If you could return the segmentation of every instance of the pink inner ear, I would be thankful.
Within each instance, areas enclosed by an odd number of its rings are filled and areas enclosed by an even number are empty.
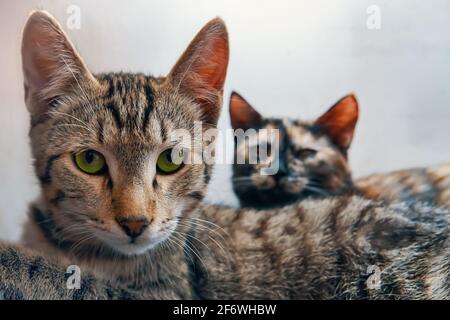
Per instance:
[[[352,141],[355,127],[358,119],[358,104],[356,99],[353,95],[349,95],[340,100],[318,119],[315,123],[324,129],[333,142],[343,149],[347,149],[350,145]]]
[[[86,84],[97,84],[96,80],[88,70],[81,58],[75,50],[72,44],[57,21],[50,15],[43,11],[35,11],[30,16],[26,24],[23,32],[22,47],[22,58],[24,78],[25,96],[25,100],[28,110],[34,115],[39,115],[48,110],[50,100],[57,96],[63,95],[74,91],[77,83]],[[68,72],[69,65],[71,72]]]
[[[230,99],[230,116],[231,122],[233,129],[247,129],[255,127],[261,120],[262,118],[260,114],[244,99],[237,93],[233,92]]]
[[[41,21],[38,19],[30,19],[23,35],[22,48],[23,67],[27,84],[37,90],[43,89],[49,81],[51,77],[55,72],[56,67],[52,65],[56,64],[52,55],[55,55],[55,50],[52,50],[51,46],[58,40],[55,38],[53,29],[49,27],[50,22],[45,21]]]
[[[92,80],[94,80],[68,38],[57,21],[47,13],[42,11],[35,11],[29,18],[24,29],[22,43],[22,58],[25,82],[32,90],[37,91],[51,87],[63,89],[71,86],[74,75],[85,76]],[[71,69],[74,74],[67,75],[66,68],[66,64],[70,65]]]
[[[172,69],[168,77],[173,85],[183,93],[193,98],[200,106],[202,113],[203,119],[213,124],[216,124],[220,113],[224,85],[228,63],[229,54],[228,43],[228,36],[226,28],[222,20],[218,18],[212,20],[202,28]]]
[[[196,73],[202,78],[207,86],[213,89],[220,91],[222,90],[224,85],[226,75],[228,56],[228,42],[226,38],[217,38],[210,45],[210,56],[205,56],[206,64],[200,65]]]
[[[197,51],[192,58],[196,60],[191,64],[187,59],[188,68],[186,72],[188,72],[181,81],[181,88],[190,94],[194,96],[195,100],[202,105],[206,113],[214,118],[218,117],[219,108],[216,107],[219,102],[218,97],[222,95],[226,74],[228,62],[228,39],[225,37],[218,37],[212,40],[207,44],[202,44],[206,47],[200,47],[196,48]]]
[[[342,147],[346,149],[349,147],[352,141],[353,137],[353,129],[344,132],[338,136],[338,140],[336,143]]]

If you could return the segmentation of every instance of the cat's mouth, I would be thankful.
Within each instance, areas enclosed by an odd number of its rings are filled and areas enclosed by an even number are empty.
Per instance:
[[[251,177],[256,191],[268,199],[276,199],[277,202],[283,202],[287,203],[308,197],[318,197],[329,196],[330,194],[321,184],[314,179],[300,176],[263,176],[259,175],[256,177]],[[273,200],[268,201],[272,202]]]
[[[271,192],[275,190],[282,193],[295,195],[300,193],[306,188],[307,184],[307,179],[302,177],[282,176],[264,176],[259,174],[253,176],[252,179],[255,186],[261,191],[271,191]]]
[[[143,233],[137,237],[130,237],[126,235],[120,230],[112,230],[96,229],[94,232],[94,236],[108,247],[121,254],[129,256],[140,255],[152,249],[161,244],[169,238],[175,230],[177,226],[177,221],[174,219],[162,225],[157,225],[159,224],[152,225]]]
[[[283,191],[289,194],[296,194],[300,193],[305,189],[307,182],[308,181],[304,178],[300,177],[294,177],[286,176],[288,177],[283,177],[279,180],[277,184],[280,186]]]

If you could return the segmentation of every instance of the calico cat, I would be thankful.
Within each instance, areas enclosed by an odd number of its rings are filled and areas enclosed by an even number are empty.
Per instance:
[[[275,128],[279,130],[279,152],[268,155],[272,158],[278,157],[279,163],[279,171],[273,175],[264,175],[259,172],[267,164],[261,161],[255,165],[248,162],[239,165],[235,160],[233,167],[233,189],[240,201],[241,206],[246,207],[264,208],[274,206],[282,206],[312,196],[324,196],[348,194],[353,191],[353,186],[350,169],[347,160],[347,151],[351,143],[358,116],[358,105],[355,96],[349,95],[343,98],[336,103],[324,114],[315,121],[306,121],[272,118],[264,118],[242,97],[238,93],[232,92],[230,100],[230,118],[233,129],[254,130]],[[235,155],[247,159],[250,151],[254,150],[254,146],[242,139],[235,142]]]
[[[225,26],[219,18],[209,22],[198,34],[167,77],[155,78],[140,74],[91,74],[56,21],[47,13],[37,10],[30,17],[25,27],[22,50],[25,81],[25,100],[31,115],[30,137],[37,175],[40,179],[41,197],[31,207],[23,239],[27,248],[0,242],[0,295],[12,299],[124,299],[129,298],[152,299],[260,299],[449,299],[449,260],[448,227],[449,211],[423,206],[385,206],[354,196],[346,196],[320,200],[305,200],[280,209],[259,211],[210,206],[201,203],[213,167],[205,162],[176,161],[171,151],[177,141],[171,139],[173,131],[184,128],[197,138],[193,126],[194,121],[203,121],[203,129],[215,127],[220,113],[222,93],[228,61],[228,38]],[[81,271],[81,289],[67,289],[65,272],[68,265],[77,265]],[[208,141],[201,139],[202,147],[208,147]]]
[[[348,95],[340,100],[315,121],[304,121],[274,118],[264,118],[238,93],[232,92],[229,109],[232,127],[237,130],[276,128],[280,131],[279,144],[280,168],[275,176],[259,174],[263,163],[251,164],[247,161],[244,165],[233,164],[233,189],[243,207],[265,208],[275,206],[280,206],[309,197],[322,197],[355,193],[374,200],[391,201],[420,201],[439,206],[450,208],[450,164],[422,169],[418,168],[373,175],[353,181],[347,155],[358,119],[358,104],[354,95]],[[235,156],[247,158],[252,146],[242,140],[235,143]]]

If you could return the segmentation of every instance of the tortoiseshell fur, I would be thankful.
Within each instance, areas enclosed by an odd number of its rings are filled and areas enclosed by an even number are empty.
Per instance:
[[[389,202],[400,201],[413,202],[418,201],[441,207],[450,208],[450,163],[426,168],[416,168],[376,174],[354,180],[355,188],[364,196],[368,198]]]

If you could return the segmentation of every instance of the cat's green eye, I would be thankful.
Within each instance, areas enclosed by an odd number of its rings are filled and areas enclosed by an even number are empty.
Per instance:
[[[182,167],[183,163],[183,152],[181,149],[178,153],[177,159],[173,159],[172,156],[173,149],[170,149],[163,151],[159,156],[157,160],[157,168],[160,173],[166,174],[170,174],[175,172]]]
[[[82,151],[76,154],[75,155],[75,162],[78,168],[82,171],[88,174],[98,174],[102,172],[106,167],[106,163],[105,159],[103,155],[93,150],[85,150],[87,151]]]

